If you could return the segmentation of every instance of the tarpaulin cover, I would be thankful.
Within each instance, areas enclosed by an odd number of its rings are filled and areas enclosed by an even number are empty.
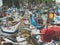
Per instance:
[[[36,22],[35,21],[33,16],[30,16],[30,24],[36,27],[38,26]]]
[[[52,40],[60,40],[59,36],[60,38],[60,28],[57,26],[50,26],[48,27],[41,30],[40,29],[40,33],[42,33],[41,38],[43,42],[50,42]]]

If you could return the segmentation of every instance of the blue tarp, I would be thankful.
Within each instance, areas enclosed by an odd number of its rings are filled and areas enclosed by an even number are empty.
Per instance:
[[[40,26],[39,28],[39,26],[35,21],[33,16],[31,14],[29,21],[30,19],[30,25],[31,25],[37,28],[38,29],[42,29],[46,26]],[[40,19],[40,18],[39,17],[39,19]]]
[[[30,24],[36,27],[38,26],[36,22],[35,23],[34,18],[31,14],[29,21],[30,19]]]

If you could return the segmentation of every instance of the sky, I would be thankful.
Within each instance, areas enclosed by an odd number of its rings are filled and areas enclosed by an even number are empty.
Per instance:
[[[0,0],[0,6],[2,6],[3,5],[2,0]]]
[[[56,2],[60,2],[60,0],[56,0]]]

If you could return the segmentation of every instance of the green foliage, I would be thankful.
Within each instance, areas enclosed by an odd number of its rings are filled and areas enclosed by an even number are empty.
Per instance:
[[[39,3],[46,2],[44,3],[51,4],[55,2],[52,0],[3,0],[4,5],[8,5],[9,7],[12,6],[13,3],[17,5],[19,5],[19,1],[21,3],[25,1],[25,2],[29,2],[33,3],[34,2],[38,4]]]

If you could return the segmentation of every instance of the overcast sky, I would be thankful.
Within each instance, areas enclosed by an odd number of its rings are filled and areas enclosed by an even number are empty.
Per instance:
[[[56,0],[56,2],[60,2],[60,0]]]
[[[4,5],[2,4],[2,0],[0,0],[0,6]]]

